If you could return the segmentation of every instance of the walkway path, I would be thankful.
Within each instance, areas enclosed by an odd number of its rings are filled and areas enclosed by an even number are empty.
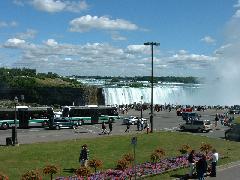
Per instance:
[[[240,161],[236,161],[238,162],[234,162],[226,165],[220,166],[218,167],[217,172],[217,177],[208,177],[205,179],[210,180],[239,180],[240,178]]]

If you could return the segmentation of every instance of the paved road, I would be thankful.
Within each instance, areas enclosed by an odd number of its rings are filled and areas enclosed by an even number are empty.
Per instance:
[[[18,142],[21,144],[25,144],[38,142],[57,141],[65,140],[70,139],[89,138],[94,137],[101,137],[101,124],[97,124],[93,125],[84,125],[75,130],[71,129],[51,130],[47,130],[40,128],[22,129],[18,129]],[[180,116],[176,116],[176,111],[167,112],[169,111],[161,111],[159,112],[155,112],[154,119],[154,131],[158,131],[162,130],[167,131],[177,131],[180,123],[184,123]],[[224,132],[226,127],[219,125],[219,130],[214,130],[207,133],[195,133],[193,134],[207,136],[215,138],[224,138]],[[122,125],[122,120],[121,120],[113,124],[113,134],[124,134],[125,128],[126,130],[126,125]],[[222,113],[222,111],[208,110],[203,112],[198,112],[202,115],[202,119],[207,119],[213,121],[216,113]],[[6,145],[6,137],[11,137],[11,130],[0,130],[0,145]],[[122,116],[130,116],[128,115],[140,116],[140,111],[131,110],[126,114]],[[147,111],[143,111],[143,117],[149,120],[149,116],[150,110],[145,110]],[[130,129],[130,133],[140,133],[136,130],[136,126],[132,125]]]
[[[208,177],[205,179],[210,180],[239,180],[240,178],[240,162],[235,162],[227,165],[221,166],[223,167],[218,167],[217,172],[217,177]]]

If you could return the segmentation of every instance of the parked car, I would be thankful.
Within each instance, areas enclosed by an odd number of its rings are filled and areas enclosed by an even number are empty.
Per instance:
[[[54,129],[59,130],[63,128],[71,128],[76,129],[78,127],[76,123],[73,121],[67,118],[55,118],[49,122],[49,127],[50,129]]]
[[[229,112],[229,114],[240,114],[240,109],[230,109]]]
[[[123,119],[123,124],[128,124],[129,123],[134,125],[138,123],[137,122],[139,119],[140,121],[143,120],[145,124],[146,121],[147,123],[147,119],[143,118],[142,119],[138,117],[134,116],[130,116]]]
[[[235,124],[230,127],[232,128],[227,129],[225,132],[225,139],[230,140],[240,141],[240,126],[239,124]]]
[[[180,125],[180,129],[182,130],[191,131],[206,132],[209,132],[212,128],[211,122],[208,120],[195,120],[191,121],[186,121],[186,123]]]
[[[198,119],[202,116],[195,112],[183,112],[182,115],[182,119],[186,121],[190,119]]]
[[[176,113],[177,111],[177,116],[181,116],[183,114],[181,113],[188,112],[192,112],[192,108],[181,108],[177,109]]]

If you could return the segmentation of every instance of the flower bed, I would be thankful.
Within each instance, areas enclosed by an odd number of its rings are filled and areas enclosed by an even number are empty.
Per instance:
[[[137,177],[150,176],[148,175],[160,174],[165,172],[183,167],[188,167],[187,155],[184,155],[172,158],[167,158],[163,159],[156,163],[151,162],[147,162],[140,164],[136,165],[136,171]],[[114,180],[112,179],[124,180],[129,179],[135,175],[135,169],[133,168],[128,168],[123,171],[119,170],[108,169],[108,170],[101,172],[94,173],[87,177],[88,180],[107,180],[105,179]],[[82,177],[72,176],[68,176],[70,177],[59,177],[55,179],[58,180],[83,180],[87,178]]]

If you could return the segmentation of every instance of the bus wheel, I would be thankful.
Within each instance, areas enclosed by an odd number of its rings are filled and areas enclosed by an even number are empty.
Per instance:
[[[56,128],[56,130],[60,130],[60,126],[57,125]]]
[[[9,128],[9,124],[7,123],[3,123],[1,126],[2,129],[7,130]]]

